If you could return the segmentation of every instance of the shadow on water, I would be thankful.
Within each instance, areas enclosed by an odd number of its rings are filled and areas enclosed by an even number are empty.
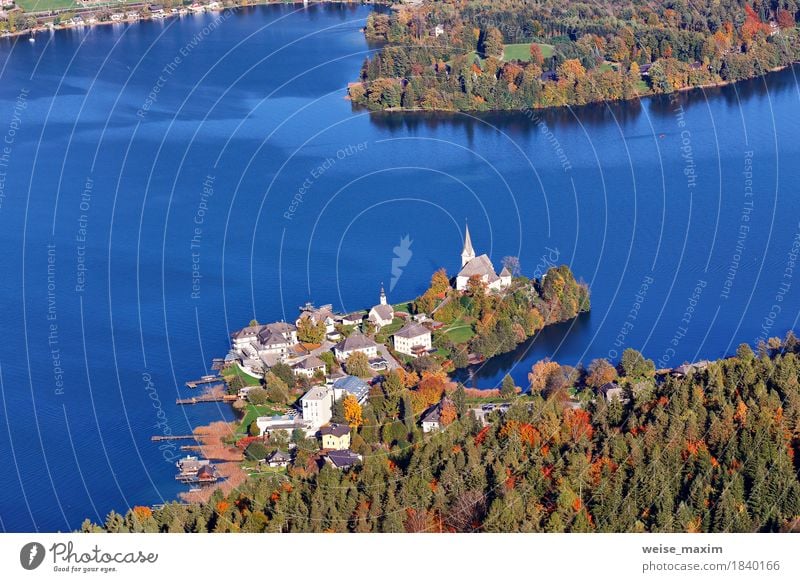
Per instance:
[[[589,329],[591,313],[583,313],[573,320],[545,327],[540,333],[522,343],[513,351],[493,357],[481,364],[458,370],[452,374],[454,380],[464,383],[466,387],[486,389],[498,388],[506,374],[510,374],[518,386],[527,387],[527,375],[530,370],[527,365],[523,366],[519,365],[522,361],[536,361],[549,357],[557,361],[560,354],[571,354],[577,362],[586,346],[585,334]]]

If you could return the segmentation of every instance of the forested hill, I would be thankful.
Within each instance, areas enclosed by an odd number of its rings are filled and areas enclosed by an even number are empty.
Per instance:
[[[535,108],[631,98],[648,93],[668,93],[680,89],[752,78],[800,59],[800,42],[796,29],[799,0],[717,0],[650,2],[635,0],[610,0],[599,2],[576,0],[454,0],[427,2],[417,6],[395,5],[390,12],[371,14],[365,31],[368,39],[387,43],[375,56],[364,62],[360,82],[350,85],[351,100],[372,109],[487,110]]]
[[[85,522],[84,531],[408,532],[428,531],[633,532],[731,532],[797,530],[800,513],[798,458],[800,451],[800,365],[797,339],[791,334],[782,342],[774,338],[755,355],[747,345],[739,348],[737,356],[688,371],[686,376],[655,379],[652,363],[631,350],[625,353],[616,382],[623,392],[608,399],[601,384],[618,375],[606,362],[593,362],[586,379],[571,385],[546,379],[563,371],[552,362],[531,371],[532,396],[516,396],[509,411],[482,427],[468,410],[460,387],[451,395],[456,408],[441,432],[423,434],[405,414],[405,396],[398,417],[378,394],[372,394],[350,448],[364,454],[364,463],[344,472],[316,462],[300,442],[294,463],[285,474],[254,478],[225,498],[217,491],[208,504],[183,506],[174,504],[155,510],[141,506],[121,515],[112,513],[101,527]],[[580,407],[566,397],[576,389]]]

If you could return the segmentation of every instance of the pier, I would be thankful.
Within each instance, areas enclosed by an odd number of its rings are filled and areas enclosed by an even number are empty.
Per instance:
[[[196,435],[177,435],[173,436],[161,435],[155,435],[151,437],[151,441],[155,442],[175,440],[196,440]]]
[[[224,384],[224,379],[218,375],[206,375],[196,380],[186,382],[186,386],[193,389],[204,385],[216,383]]]
[[[237,395],[230,395],[226,394],[222,395],[216,395],[210,394],[201,396],[182,399],[176,399],[176,405],[187,405],[212,402],[231,402],[237,400]]]

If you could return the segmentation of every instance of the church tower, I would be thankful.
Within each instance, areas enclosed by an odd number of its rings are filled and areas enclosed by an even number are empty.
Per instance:
[[[461,253],[461,264],[462,268],[470,261],[475,258],[475,253],[473,248],[469,231],[468,223],[465,228],[465,236],[463,249]]]
[[[384,288],[382,283],[381,287],[380,296],[380,305],[387,305],[387,299]]]

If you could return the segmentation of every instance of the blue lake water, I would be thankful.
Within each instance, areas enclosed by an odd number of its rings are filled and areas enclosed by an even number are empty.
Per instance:
[[[314,6],[309,8],[278,6],[128,25],[104,26],[0,42],[0,207],[2,343],[0,347],[0,529],[6,531],[63,530],[78,527],[84,516],[99,520],[110,510],[173,499],[182,488],[151,435],[187,433],[195,424],[233,417],[227,405],[174,406],[175,399],[189,393],[183,382],[206,373],[211,358],[226,353],[229,333],[251,320],[294,319],[299,305],[309,300],[350,310],[375,304],[382,281],[395,302],[420,294],[435,268],[458,269],[464,221],[468,219],[477,252],[487,252],[497,265],[505,255],[519,256],[524,274],[537,275],[551,263],[566,263],[592,287],[592,313],[548,330],[513,354],[492,360],[466,380],[490,388],[509,372],[523,385],[530,366],[545,355],[572,365],[601,356],[616,358],[626,345],[638,348],[662,366],[730,354],[740,342],[783,333],[797,325],[800,285],[794,264],[800,217],[800,123],[796,69],[732,87],[681,94],[676,97],[531,114],[451,115],[375,115],[353,110],[343,96],[369,50],[361,32],[367,7]],[[395,249],[407,235],[413,241],[394,271]]]

